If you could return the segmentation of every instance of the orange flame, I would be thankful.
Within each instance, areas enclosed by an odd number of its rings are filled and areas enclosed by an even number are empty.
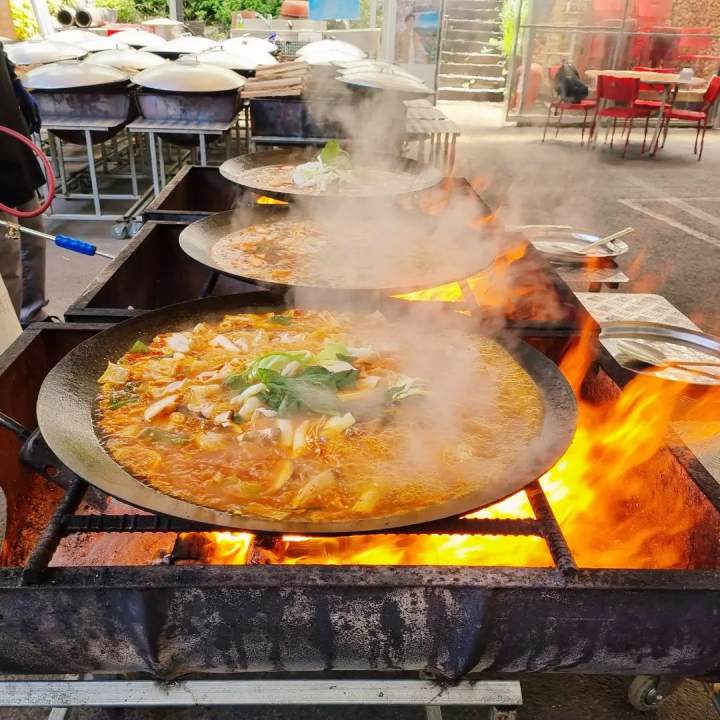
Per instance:
[[[560,461],[540,481],[576,560],[581,567],[652,568],[684,567],[693,564],[693,533],[715,513],[664,449],[667,431],[676,413],[676,405],[686,389],[683,385],[640,375],[620,393],[612,381],[602,374],[596,379],[605,400],[597,404],[580,400],[578,428],[574,440]],[[539,567],[552,565],[543,539],[526,536],[378,535],[323,538],[283,536],[269,548],[256,546],[252,551],[260,562],[289,564],[440,565],[526,566]],[[216,548],[210,562],[246,563],[252,541],[249,534],[219,533],[215,535]],[[501,502],[468,517],[507,518],[534,517],[525,492],[520,492]],[[711,389],[689,417],[694,420],[720,417],[720,391]]]
[[[207,533],[214,542],[210,545],[211,549],[209,557],[206,559],[212,564],[247,564],[254,537],[251,533],[225,531],[221,532]]]
[[[256,204],[261,205],[288,205],[289,202],[278,199],[266,196],[261,196],[256,199]]]
[[[498,254],[491,266],[483,271],[465,279],[422,290],[394,295],[394,298],[412,301],[463,302],[473,298],[482,306],[497,308],[504,307],[512,293],[508,291],[508,283],[502,280],[508,276],[510,266],[525,256],[527,248],[527,244],[523,243],[511,247]],[[490,290],[495,287],[495,291]]]
[[[579,393],[582,382],[586,376],[595,357],[595,324],[592,318],[588,315],[583,322],[578,338],[572,343],[563,356],[560,365],[562,372],[577,394]]]

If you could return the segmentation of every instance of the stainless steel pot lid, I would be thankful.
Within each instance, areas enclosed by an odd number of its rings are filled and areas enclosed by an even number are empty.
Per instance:
[[[401,70],[396,71],[392,65],[376,69],[350,69],[341,73],[338,79],[343,83],[353,86],[384,90],[410,95],[421,96],[432,94],[431,90],[420,80]]]
[[[119,70],[135,72],[167,63],[167,60],[153,53],[148,52],[135,49],[117,49],[98,52],[91,55],[82,62],[86,64],[101,65],[106,67],[115,68]]]
[[[114,34],[110,37],[123,44],[138,48],[158,48],[165,45],[168,41],[156,34],[148,31],[134,29],[122,31]]]
[[[378,71],[387,72],[396,76],[403,77],[422,82],[421,79],[396,65],[383,61],[366,58],[357,60],[333,62],[339,69],[340,74],[345,75],[356,73],[372,71]]]
[[[83,62],[65,61],[42,66],[34,69],[25,74],[23,81],[26,86],[33,90],[58,90],[82,87],[91,87],[125,82],[130,79],[128,75],[114,68]]]
[[[31,65],[53,63],[62,60],[69,60],[82,58],[87,55],[87,50],[65,43],[46,40],[37,40],[18,43],[4,48],[8,57],[15,65]]]
[[[271,55],[263,51],[257,52],[229,52],[222,50],[213,49],[205,52],[196,54],[182,55],[177,62],[184,64],[192,64],[203,63],[223,67],[232,70],[254,70],[257,66],[276,64],[277,60]]]
[[[328,39],[310,43],[300,48],[297,52],[297,56],[304,61],[316,65],[323,65],[332,64],[338,62],[362,59],[366,57],[366,53],[359,48],[349,43],[332,39]]]
[[[183,22],[178,21],[167,18],[155,18],[148,20],[143,20],[142,23],[143,26],[155,27],[171,27],[184,28],[186,27]]]
[[[78,29],[77,28],[56,33],[51,37],[52,41],[70,44],[88,51],[89,52],[97,52],[128,47],[122,43],[109,36],[96,34],[89,31]]]
[[[219,45],[217,42],[205,37],[185,35],[166,42],[162,47],[156,49],[165,53],[179,53],[184,54],[205,52]]]
[[[250,51],[257,50],[274,54],[278,52],[277,45],[266,39],[250,36],[242,36],[224,40],[221,44],[223,50],[230,52]]]
[[[242,87],[245,81],[240,75],[226,68],[203,63],[195,65],[187,64],[166,63],[160,66],[148,68],[137,74],[133,79],[133,83],[146,88],[163,91],[186,92],[218,92],[236,90]]]

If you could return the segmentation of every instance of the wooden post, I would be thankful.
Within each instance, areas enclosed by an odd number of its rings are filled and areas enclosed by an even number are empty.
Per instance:
[[[16,35],[13,24],[10,7],[10,0],[0,0],[0,36],[12,39],[16,39]]]

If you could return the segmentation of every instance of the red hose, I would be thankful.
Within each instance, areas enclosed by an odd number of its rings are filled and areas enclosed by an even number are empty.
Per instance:
[[[0,202],[0,211],[4,212],[18,218],[30,218],[42,214],[51,204],[55,194],[55,181],[54,172],[49,160],[39,147],[36,146],[31,140],[21,133],[7,127],[0,125],[0,132],[8,135],[20,141],[30,148],[41,161],[43,165],[48,187],[47,197],[37,209],[29,211],[23,211],[13,208],[8,207]]]

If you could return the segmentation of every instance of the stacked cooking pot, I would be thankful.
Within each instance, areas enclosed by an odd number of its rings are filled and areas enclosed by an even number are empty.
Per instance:
[[[404,138],[407,108],[404,101],[429,95],[433,92],[417,78],[391,64],[367,59],[364,52],[351,44],[332,38],[307,44],[299,50],[297,60],[310,65],[310,74],[301,98],[278,98],[251,100],[251,112],[255,125],[264,129],[262,134],[288,136],[353,138],[354,142],[373,146],[376,150],[395,152]]]
[[[195,64],[200,63],[214,65],[228,69],[247,77],[253,76],[256,67],[277,64],[274,53],[278,51],[276,46],[268,41],[251,37],[241,37],[230,39],[223,42],[220,47],[216,47],[200,52],[180,56],[177,61],[182,64]]]
[[[219,44],[205,37],[181,36],[169,41],[143,30],[127,30],[105,38],[78,29],[56,34],[51,41],[20,43],[9,48],[10,59],[21,65],[54,64],[28,71],[24,80],[37,99],[44,118],[81,120],[86,119],[113,121],[110,130],[92,132],[93,143],[110,138],[140,113],[147,121],[194,123],[229,123],[240,109],[239,91],[257,66],[274,64],[276,46],[265,40],[249,37],[232,38]],[[405,99],[431,94],[429,89],[414,77],[394,66],[365,59],[362,51],[347,43],[331,39],[309,44],[300,50],[298,59],[313,66],[313,77],[299,102],[304,118],[302,135],[317,137],[357,136],[357,128],[343,128],[354,117],[373,117],[379,126],[373,137],[393,145],[404,125]],[[168,133],[161,136],[170,143],[191,146],[197,143],[197,135]],[[84,142],[84,133],[76,130],[56,133],[68,142]]]
[[[114,68],[71,60],[57,62],[37,67],[27,72],[22,81],[32,92],[45,124],[52,127],[62,123],[93,127],[91,121],[97,121],[106,127],[101,130],[92,130],[91,137],[93,143],[102,142],[114,136],[129,122],[138,115],[132,98],[129,74]],[[67,142],[78,144],[85,144],[85,133],[81,130],[63,130],[53,129],[54,134]]]
[[[275,61],[264,49],[251,51],[244,48],[244,53],[221,50],[215,41],[200,37],[185,36],[169,41],[140,30],[123,31],[105,39],[84,31],[72,30],[57,34],[52,41],[31,41],[8,47],[10,57],[17,65],[36,66],[25,73],[23,80],[36,99],[47,126],[64,124],[88,125],[90,121],[105,121],[111,129],[92,132],[92,142],[97,143],[109,139],[141,113],[149,121],[215,122],[228,123],[239,111],[239,90],[245,82],[240,73],[249,73],[257,64]],[[54,130],[55,134],[67,142],[85,144],[84,131]],[[169,134],[163,139],[186,146],[196,144],[196,136]],[[189,55],[181,66],[168,60]]]
[[[244,78],[237,73],[224,67],[204,63],[188,64],[168,63],[142,71],[133,77],[133,81],[138,87],[136,94],[141,113],[146,120],[162,122],[175,120],[185,123],[228,123],[237,115],[240,105],[239,89],[244,85]],[[184,146],[191,146],[197,143],[197,138],[193,135],[170,133],[161,135],[166,141]]]

